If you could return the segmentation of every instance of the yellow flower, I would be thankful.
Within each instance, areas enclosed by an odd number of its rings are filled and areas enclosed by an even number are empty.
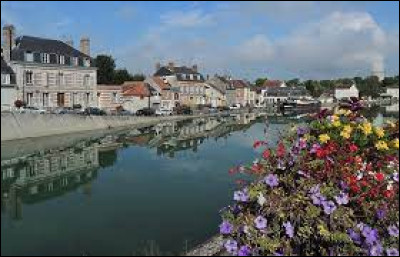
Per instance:
[[[399,139],[397,138],[393,140],[392,143],[394,148],[399,149]]]
[[[365,122],[361,127],[361,129],[365,135],[369,135],[372,134],[372,126],[370,122]]]
[[[385,122],[392,128],[395,128],[396,126],[396,125],[393,121],[389,120]]]
[[[335,113],[338,115],[345,115],[346,114],[348,110],[342,109],[339,110]]]
[[[349,110],[347,110],[345,114],[345,116],[350,116],[353,112]]]
[[[343,127],[343,132],[350,133],[352,133],[353,129],[350,125],[347,125]]]
[[[383,128],[380,127],[376,127],[378,128],[375,128],[375,134],[376,134],[378,138],[383,138],[385,136],[385,132]]]
[[[389,150],[389,148],[386,142],[381,140],[379,141],[375,144],[375,147],[380,151]]]
[[[335,121],[331,124],[335,127],[340,127],[341,126],[341,122],[338,120]]]
[[[343,138],[348,139],[352,136],[351,135],[350,133],[346,131],[342,131],[340,134]]]
[[[330,136],[326,134],[322,134],[319,136],[319,140],[321,143],[325,143],[329,141],[330,140]]]

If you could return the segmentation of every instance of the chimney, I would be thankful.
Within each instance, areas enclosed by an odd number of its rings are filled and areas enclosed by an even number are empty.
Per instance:
[[[198,71],[198,66],[197,65],[193,65],[192,67],[193,71],[197,73]]]
[[[90,39],[87,37],[82,37],[80,41],[80,51],[85,54],[85,55],[90,56]]]
[[[156,71],[158,71],[161,67],[161,63],[159,62],[157,62],[155,66]]]
[[[169,68],[174,68],[175,66],[174,62],[169,62],[168,65]]]
[[[15,27],[12,25],[5,25],[3,28],[3,37],[4,43],[3,56],[5,61],[8,62],[11,60],[11,51],[15,45]]]

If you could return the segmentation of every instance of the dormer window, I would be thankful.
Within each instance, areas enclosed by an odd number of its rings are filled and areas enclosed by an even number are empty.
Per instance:
[[[74,66],[78,66],[79,64],[79,58],[77,57],[73,57],[72,60],[73,60],[73,64]]]
[[[48,64],[49,62],[50,64],[50,55],[46,53],[43,53],[42,56],[42,63]]]
[[[192,74],[190,74],[190,80],[194,80],[194,75]]]
[[[25,57],[26,62],[33,62],[34,61],[33,54],[32,52],[26,52]]]
[[[61,55],[59,57],[59,64],[61,65],[65,65],[65,56]]]
[[[86,58],[85,60],[84,58],[84,66],[86,67],[90,67],[90,59]]]

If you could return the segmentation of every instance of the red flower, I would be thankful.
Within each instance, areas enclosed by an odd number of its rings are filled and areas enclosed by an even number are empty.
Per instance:
[[[378,189],[374,188],[375,189],[370,190],[370,196],[375,198],[376,197],[377,197],[379,193]]]
[[[351,192],[358,193],[360,192],[360,187],[356,185],[353,185],[349,188],[353,191]]]
[[[322,158],[326,157],[327,153],[324,149],[318,149],[316,153],[316,154],[318,158]]]
[[[264,151],[262,156],[263,156],[264,159],[269,159],[270,157],[270,150],[268,149]]]
[[[236,168],[231,168],[229,171],[229,175],[235,175],[233,174],[237,173],[238,169]]]
[[[262,141],[255,141],[253,145],[253,148],[257,148],[261,146],[264,142]]]
[[[281,142],[280,142],[277,149],[277,156],[280,158],[284,157],[284,156],[286,152],[286,150],[284,144]]]
[[[394,197],[395,193],[394,190],[385,190],[383,193],[383,194],[386,198],[390,198]]]
[[[380,182],[384,181],[385,177],[386,176],[382,173],[379,173],[375,174],[375,176],[376,180]]]
[[[262,168],[262,165],[258,164],[254,164],[251,169],[254,173],[258,173],[261,172]]]
[[[349,146],[350,152],[357,152],[358,150],[358,149],[357,145],[353,144],[352,144]]]

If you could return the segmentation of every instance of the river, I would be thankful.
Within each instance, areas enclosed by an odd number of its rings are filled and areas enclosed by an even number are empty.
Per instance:
[[[290,123],[299,121],[282,118],[267,118],[261,115],[247,114],[230,117],[208,118],[160,124],[149,128],[94,135],[74,140],[58,138],[2,144],[1,155],[1,255],[161,255],[178,254],[188,250],[216,234],[220,219],[218,211],[231,202],[232,192],[236,188],[234,179],[228,175],[228,170],[235,165],[251,163],[260,153],[252,147],[254,141],[266,138],[273,146]]]

